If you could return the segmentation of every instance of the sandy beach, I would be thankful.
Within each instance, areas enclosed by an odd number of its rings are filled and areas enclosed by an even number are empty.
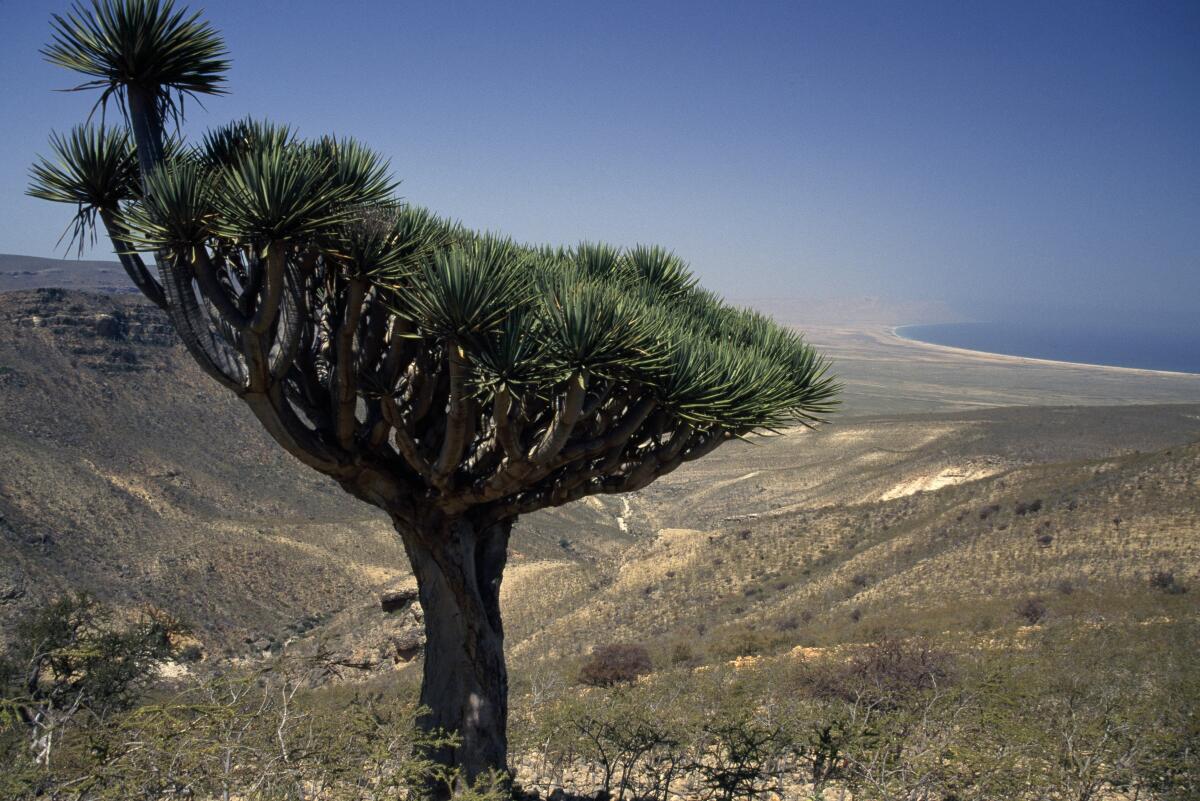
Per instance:
[[[813,343],[821,347],[833,360],[833,370],[845,381],[844,414],[872,414],[951,410],[999,406],[1052,405],[1119,405],[1146,403],[1200,403],[1200,374],[1183,373],[1075,363],[984,352],[922,342],[900,336],[893,325],[872,323],[852,325],[798,325]]]

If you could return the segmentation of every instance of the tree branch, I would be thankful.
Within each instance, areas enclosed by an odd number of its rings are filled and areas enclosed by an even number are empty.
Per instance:
[[[203,370],[224,386],[238,394],[244,393],[247,387],[247,371],[243,359],[223,338],[216,336],[204,311],[200,306],[192,286],[192,269],[190,264],[182,259],[173,260],[162,254],[158,260],[162,285],[167,303],[168,316],[188,351]]]
[[[206,248],[197,246],[193,262],[197,283],[206,300],[212,304],[220,318],[238,332],[244,331],[249,322],[248,318],[240,311],[218,279],[214,266]]]
[[[274,242],[269,244],[265,277],[265,284],[261,297],[248,326],[251,332],[258,334],[265,333],[273,323],[279,308],[284,282],[284,273],[287,260],[286,245],[281,242]]]
[[[346,475],[349,461],[346,454],[331,449],[311,430],[298,419],[285,398],[278,384],[265,393],[249,392],[244,394],[243,398],[271,436],[290,453],[305,464],[331,476],[337,477]]]
[[[356,368],[354,354],[354,341],[361,317],[367,286],[363,278],[350,279],[343,305],[343,314],[335,336],[335,361],[333,377],[333,393],[335,434],[342,449],[351,450],[357,422],[356,417],[357,393]]]
[[[140,292],[161,309],[166,309],[166,299],[161,285],[151,274],[140,255],[134,251],[133,246],[120,236],[120,230],[112,213],[102,209],[100,217],[117,256],[126,272]]]
[[[587,378],[581,373],[576,373],[568,381],[567,391],[559,400],[559,404],[552,422],[540,442],[529,455],[528,462],[540,468],[547,468],[564,447],[580,415],[587,395]]]
[[[390,396],[384,395],[381,399],[381,407],[384,417],[393,428],[393,438],[398,452],[409,465],[425,482],[429,486],[433,486],[433,467],[421,453],[405,419]]]
[[[449,395],[446,427],[441,449],[433,470],[434,483],[444,488],[449,478],[458,465],[467,443],[474,436],[474,403],[468,392],[466,384],[468,373],[466,358],[460,346],[452,341],[447,343],[447,358],[449,377]]]

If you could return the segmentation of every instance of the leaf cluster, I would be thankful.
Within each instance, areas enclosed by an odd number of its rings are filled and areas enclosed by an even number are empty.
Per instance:
[[[40,157],[31,169],[31,184],[26,193],[34,198],[76,205],[76,213],[60,241],[69,235],[68,246],[76,245],[81,253],[86,242],[95,242],[95,226],[97,215],[104,213],[116,214],[123,203],[134,200],[140,196],[140,178],[136,155],[132,141],[125,130],[118,128],[80,125],[75,127],[67,134],[52,133],[50,141],[51,157]]]
[[[92,231],[97,214],[113,220],[118,247],[163,253],[186,266],[212,252],[217,274],[206,291],[234,285],[256,291],[255,272],[243,270],[278,250],[322,273],[313,285],[337,293],[342,279],[368,281],[383,304],[406,322],[405,336],[423,341],[430,353],[452,353],[469,368],[471,388],[483,398],[510,393],[520,410],[559,396],[570,386],[592,387],[631,401],[651,397],[672,428],[732,436],[818,421],[835,408],[838,387],[826,362],[802,337],[760,314],[732,307],[700,287],[683,259],[659,246],[621,247],[587,241],[572,248],[531,247],[489,234],[479,234],[398,201],[387,161],[354,139],[301,140],[290,127],[247,118],[211,131],[190,149],[175,143],[151,174],[140,175],[128,136],[101,128],[79,128],[50,142],[54,157],[34,165],[31,195],[76,205],[72,242]],[[53,20],[53,39],[43,52],[49,61],[92,77],[79,88],[102,88],[101,105],[113,94],[129,99],[133,90],[154,96],[164,120],[184,95],[221,94],[229,61],[219,35],[195,14],[175,9],[171,0],[92,0]],[[238,274],[236,283],[222,276],[227,268]]]
[[[574,376],[603,379],[626,388],[630,393],[650,393],[673,418],[696,427],[742,432],[813,422],[833,410],[838,386],[828,372],[828,363],[798,335],[760,314],[734,308],[700,288],[682,260],[662,248],[641,246],[627,250],[586,242],[572,249],[525,248],[493,237],[478,237],[451,247],[417,270],[386,272],[375,278],[422,335],[435,339],[453,339],[469,356],[478,389],[484,396],[503,389],[516,395],[546,396]]]
[[[74,90],[102,89],[97,105],[103,107],[114,94],[120,99],[131,87],[149,92],[162,112],[179,116],[183,96],[224,94],[225,74],[230,66],[223,40],[210,24],[201,20],[199,13],[175,9],[173,0],[94,0],[87,6],[76,2],[67,14],[52,16],[52,40],[41,52],[49,62],[91,77]]]
[[[10,708],[37,707],[49,709],[86,709],[98,715],[130,706],[152,675],[154,668],[171,656],[173,639],[184,630],[177,622],[163,615],[147,612],[136,622],[121,627],[106,609],[87,594],[66,595],[20,620],[15,628],[15,643],[0,661],[0,696],[10,702]]]
[[[166,162],[140,184],[129,137],[107,129],[82,127],[52,141],[54,156],[35,165],[31,195],[77,205],[76,239],[101,212],[114,216],[122,239],[138,250],[165,251],[190,262],[201,247],[220,254],[241,250],[252,260],[275,248],[318,257],[328,280],[357,277],[373,283],[386,303],[411,325],[412,335],[439,349],[451,341],[468,362],[475,391],[486,397],[503,390],[519,398],[550,397],[571,380],[596,379],[613,383],[631,396],[652,395],[667,414],[692,428],[740,433],[817,421],[833,409],[838,388],[821,356],[796,333],[755,312],[734,308],[700,287],[682,259],[657,245],[622,249],[586,241],[573,248],[529,247],[497,236],[473,233],[420,208],[400,203],[385,159],[350,139],[301,140],[289,127],[243,119],[209,132],[193,148],[176,144]]]

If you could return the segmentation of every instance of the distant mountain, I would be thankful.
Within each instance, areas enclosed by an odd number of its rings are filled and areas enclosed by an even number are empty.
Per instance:
[[[966,317],[942,303],[909,301],[893,302],[877,297],[829,298],[778,297],[760,298],[733,298],[731,302],[763,311],[785,324],[799,326],[833,324],[859,325],[866,324],[898,325],[905,324],[959,322],[967,321]],[[0,292],[44,288],[59,288],[112,293],[131,293],[137,291],[118,261],[111,261],[45,258],[0,253]]]
[[[110,261],[46,258],[9,254],[0,254],[0,292],[44,288],[63,288],[115,293],[129,293],[137,291],[118,261]]]

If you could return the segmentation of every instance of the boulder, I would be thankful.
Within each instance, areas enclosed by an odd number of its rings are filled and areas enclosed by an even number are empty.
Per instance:
[[[95,332],[96,336],[104,339],[115,340],[119,340],[123,338],[124,328],[122,321],[113,315],[105,314],[97,315],[95,322]]]
[[[380,605],[383,612],[391,614],[403,611],[416,601],[418,596],[416,588],[407,588],[386,592],[381,594],[380,599]]]
[[[412,629],[393,636],[392,641],[396,662],[410,662],[420,654],[425,643],[425,636],[420,630]]]

